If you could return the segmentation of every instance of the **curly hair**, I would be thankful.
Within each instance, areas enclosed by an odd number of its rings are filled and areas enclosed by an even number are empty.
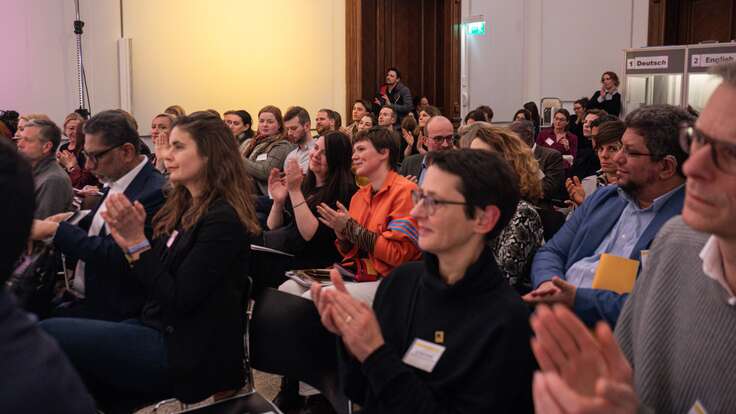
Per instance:
[[[464,128],[460,141],[460,148],[469,148],[474,139],[479,139],[488,145],[510,163],[519,178],[519,185],[522,198],[530,202],[534,202],[543,198],[543,192],[540,178],[540,167],[530,147],[524,143],[518,135],[507,128],[494,126],[485,122],[478,122]]]

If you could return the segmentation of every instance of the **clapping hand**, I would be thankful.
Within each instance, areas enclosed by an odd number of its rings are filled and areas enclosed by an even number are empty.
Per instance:
[[[269,175],[268,182],[268,190],[270,195],[273,199],[275,203],[282,205],[284,204],[288,193],[284,178],[281,173],[278,169],[274,168]]]
[[[338,209],[334,210],[326,204],[322,203],[316,207],[319,215],[320,215],[319,220],[324,224],[334,230],[339,239],[344,239],[344,232],[347,222],[351,218],[348,211],[338,200],[337,205]]]
[[[62,150],[58,155],[58,160],[61,165],[67,170],[71,169],[78,166],[78,162],[74,154],[67,150]]]
[[[286,163],[285,170],[285,181],[288,192],[300,191],[304,176],[303,172],[296,159],[292,158]]]
[[[319,313],[323,324],[329,331],[341,337],[346,347],[358,361],[362,362],[385,343],[376,317],[370,306],[364,302],[352,297],[346,288],[342,278],[337,270],[331,269],[330,275],[334,288],[325,288],[315,282],[311,288],[312,298]]]
[[[121,193],[116,193],[108,196],[105,201],[106,211],[101,211],[100,213],[116,243],[125,251],[146,239],[144,231],[144,225],[146,216],[146,212],[143,206],[140,202],[131,203],[125,195]]]
[[[408,146],[412,146],[414,143],[414,137],[412,133],[408,131],[404,128],[402,128],[402,136],[404,140],[407,144]]]
[[[572,178],[568,178],[565,182],[565,186],[569,195],[570,199],[574,204],[578,206],[582,204],[585,198],[586,194],[580,180],[577,176],[573,176]]]

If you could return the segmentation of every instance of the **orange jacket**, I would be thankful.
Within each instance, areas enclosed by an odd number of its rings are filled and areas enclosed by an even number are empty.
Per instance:
[[[415,184],[392,170],[388,175],[381,189],[372,195],[372,187],[368,185],[358,190],[352,197],[349,208],[350,215],[355,221],[368,230],[378,234],[373,252],[367,253],[361,252],[354,246],[348,251],[343,250],[337,241],[338,250],[344,257],[344,262],[358,259],[362,261],[368,272],[368,277],[358,277],[359,281],[365,281],[376,280],[380,277],[387,276],[396,266],[420,258],[420,252],[416,243],[418,236],[416,228],[416,221],[409,215],[413,205],[411,193],[417,188]]]

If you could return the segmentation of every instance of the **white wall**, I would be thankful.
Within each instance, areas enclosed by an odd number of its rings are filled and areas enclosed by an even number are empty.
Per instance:
[[[484,15],[487,22],[487,35],[468,38],[469,109],[481,104],[490,104],[497,114],[494,120],[507,122],[524,102],[531,100],[537,102],[544,96],[558,97],[564,100],[573,100],[583,96],[590,96],[598,88],[601,73],[610,69],[622,76],[624,58],[623,49],[644,46],[647,40],[648,0],[522,0],[463,0],[463,18],[476,15]]]
[[[78,108],[76,57],[76,45],[73,27],[75,9],[73,0],[0,0],[2,22],[0,26],[0,36],[3,40],[3,56],[0,62],[0,109],[14,109],[21,113],[46,113],[56,122],[61,123],[66,114]],[[80,0],[81,19],[85,22],[83,41],[87,78],[93,109],[117,107],[119,101],[117,63],[115,40],[119,35],[120,21],[118,0]]]

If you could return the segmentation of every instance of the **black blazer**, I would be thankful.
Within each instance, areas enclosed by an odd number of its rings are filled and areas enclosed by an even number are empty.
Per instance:
[[[413,154],[413,155],[406,157],[403,161],[399,170],[399,174],[403,176],[413,176],[419,179],[422,169],[422,162],[426,154]]]
[[[562,156],[559,151],[538,145],[536,145],[533,152],[539,164],[540,168],[545,175],[543,182],[544,199],[566,199],[567,195],[563,194],[565,174]]]
[[[85,298],[81,304],[84,309],[79,316],[95,319],[116,321],[138,317],[145,297],[142,286],[135,278],[131,277],[129,267],[123,252],[103,227],[99,236],[88,236],[88,232],[94,216],[107,195],[106,189],[102,201],[82,220],[76,226],[61,222],[54,238],[54,244],[68,257],[85,260]],[[151,220],[165,200],[162,189],[166,181],[163,175],[147,162],[123,193],[129,200],[141,202],[146,210],[146,234],[149,238],[152,233]]]
[[[251,237],[241,223],[234,209],[224,201],[220,200],[213,204],[199,221],[189,230],[181,230],[167,248],[170,237],[160,237],[154,240],[152,249],[143,253],[133,267],[133,273],[145,287],[147,294],[144,310],[161,307],[154,321],[163,332],[166,343],[170,378],[175,397],[185,402],[199,401],[219,391],[243,387],[244,379],[244,325],[247,279]],[[143,323],[150,326],[151,319],[143,315]]]

